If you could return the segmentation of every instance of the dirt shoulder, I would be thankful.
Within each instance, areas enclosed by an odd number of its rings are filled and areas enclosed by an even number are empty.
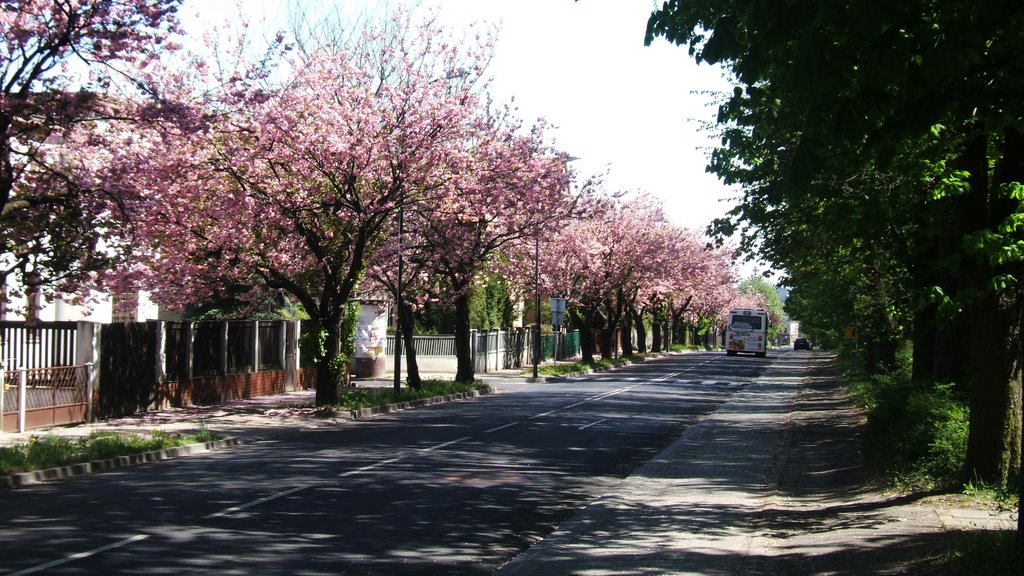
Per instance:
[[[865,426],[865,415],[849,398],[829,360],[825,356],[811,360],[811,368],[797,398],[788,428],[787,447],[779,464],[778,491],[767,500],[755,545],[762,550],[761,574],[784,575],[827,574],[939,574],[952,535],[961,531],[1015,529],[1016,515],[955,498],[945,498],[927,494],[893,494],[882,489],[861,454],[859,437]]]

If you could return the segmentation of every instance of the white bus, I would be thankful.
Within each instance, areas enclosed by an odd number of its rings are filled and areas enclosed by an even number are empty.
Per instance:
[[[732,356],[741,352],[746,353],[752,353],[758,357],[765,357],[768,338],[768,315],[765,310],[757,309],[735,309],[729,311],[728,318],[726,348],[727,355]]]

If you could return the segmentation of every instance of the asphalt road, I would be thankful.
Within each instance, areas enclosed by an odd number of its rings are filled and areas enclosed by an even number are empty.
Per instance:
[[[0,494],[4,522],[0,537],[0,574],[435,574],[488,574],[544,536],[680,436],[689,427],[759,375],[772,360],[704,353],[673,356],[564,382],[502,386],[503,393],[290,435],[230,450],[152,464]]]

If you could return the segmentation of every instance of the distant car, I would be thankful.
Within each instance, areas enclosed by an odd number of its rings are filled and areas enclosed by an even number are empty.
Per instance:
[[[794,340],[793,347],[794,350],[811,350],[812,348],[810,341],[807,338],[801,337]]]

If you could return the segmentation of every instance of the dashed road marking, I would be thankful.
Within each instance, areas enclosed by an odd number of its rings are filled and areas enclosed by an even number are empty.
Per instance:
[[[125,546],[132,543],[149,538],[149,534],[138,534],[126,539],[104,546],[84,552],[73,554],[65,558],[15,572],[8,574],[8,576],[24,576],[42,571],[96,555]]]
[[[212,519],[228,515],[237,512],[268,502],[281,498],[308,488],[311,486],[301,486],[273,494],[272,495],[229,508],[203,517],[205,519]]]
[[[579,427],[578,429],[580,430],[584,430],[591,427],[599,424],[603,422],[607,421],[606,417],[605,419],[601,419],[587,424]]]

